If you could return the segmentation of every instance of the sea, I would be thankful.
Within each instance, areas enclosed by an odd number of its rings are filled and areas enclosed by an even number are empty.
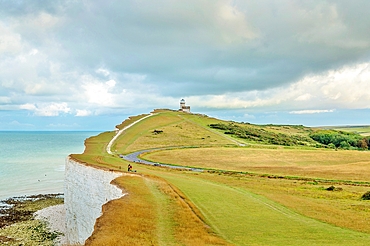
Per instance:
[[[67,156],[73,153],[78,154],[84,152],[84,141],[89,137],[97,135],[100,132],[84,131],[0,131],[0,201],[12,197],[19,196],[43,194],[58,193],[63,193],[64,185],[64,181],[65,161]]]

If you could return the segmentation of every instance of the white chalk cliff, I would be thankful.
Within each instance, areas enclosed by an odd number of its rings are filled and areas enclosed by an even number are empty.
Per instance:
[[[92,234],[96,220],[102,213],[102,206],[109,201],[123,196],[122,190],[115,186],[110,184],[112,180],[122,175],[122,173],[104,170],[85,165],[75,161],[69,157],[66,159],[65,178],[65,183],[64,200],[66,212],[66,243],[73,245],[84,244],[86,239]]]

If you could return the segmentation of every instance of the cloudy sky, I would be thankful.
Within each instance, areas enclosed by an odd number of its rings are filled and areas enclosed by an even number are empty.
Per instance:
[[[0,0],[0,130],[109,130],[129,116],[149,112],[156,108],[178,109],[180,99],[184,98],[193,111],[224,119],[262,124],[301,124],[309,126],[336,125],[357,125],[370,124],[370,17],[368,13],[370,0],[314,0],[310,1],[288,0],[233,0],[161,0],[153,1],[131,0],[108,1],[96,0],[59,0],[50,1]]]

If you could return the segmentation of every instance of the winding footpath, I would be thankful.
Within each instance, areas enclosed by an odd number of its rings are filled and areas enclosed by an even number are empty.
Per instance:
[[[168,148],[160,148],[144,150],[137,151],[127,155],[120,155],[121,158],[125,160],[142,164],[150,165],[155,166],[166,167],[176,169],[180,169],[198,172],[200,172],[204,171],[204,169],[198,168],[194,168],[182,166],[178,166],[167,164],[158,163],[145,160],[139,158],[139,155],[150,152],[156,150],[163,150],[174,149],[172,148],[166,147]]]
[[[111,147],[118,137],[127,129],[139,122],[145,119],[154,115],[157,115],[155,114],[150,113],[150,114],[134,122],[118,131],[116,135],[111,139],[106,148],[107,153],[112,155],[115,154],[111,151]]]
[[[167,167],[177,169],[184,169],[188,170],[201,172],[204,169],[186,167],[182,166],[177,166],[166,164],[161,164],[154,162],[143,160],[139,158],[139,154],[150,152],[154,150],[159,150],[157,149],[147,149],[149,150],[145,150],[137,151],[133,153],[126,155],[118,155],[123,159],[129,161],[143,164],[156,166]],[[111,139],[106,148],[107,153],[113,155],[115,154],[111,151],[111,148],[114,143],[117,139],[123,132],[137,123],[143,120],[157,114],[150,113],[150,114],[134,122],[118,131],[116,135]],[[168,148],[159,148],[162,149],[170,149]]]

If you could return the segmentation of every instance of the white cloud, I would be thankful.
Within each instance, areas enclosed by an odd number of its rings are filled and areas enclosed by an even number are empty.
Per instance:
[[[110,74],[109,70],[102,68],[100,68],[95,71],[96,73],[104,75],[106,77],[110,75]]]
[[[337,70],[330,70],[321,74],[308,76],[288,86],[283,86],[260,91],[256,90],[236,93],[227,93],[222,95],[208,96],[194,96],[189,98],[192,102],[199,106],[213,108],[260,108],[264,107],[269,108],[278,108],[296,112],[313,113],[317,113],[317,110],[311,111],[307,108],[325,108],[329,105],[333,108],[370,108],[370,62],[351,66],[346,66]],[[291,110],[293,109],[302,109],[300,110]]]
[[[256,91],[248,92],[232,93],[228,93],[223,95],[207,96],[196,96],[188,97],[190,102],[191,101],[198,106],[210,108],[225,108],[223,109],[231,108],[229,109],[238,108],[250,108],[270,106],[276,105],[280,104],[283,98],[278,96],[274,96],[274,90],[266,92]]]
[[[306,94],[301,95],[294,99],[296,101],[307,101],[312,98],[312,95],[308,93],[304,93]]]
[[[60,20],[59,18],[55,16],[45,12],[41,12],[35,17],[31,19],[28,19],[29,23],[27,24],[34,28],[37,27],[38,30],[42,29],[43,30],[47,30],[54,27]]]
[[[114,106],[114,95],[109,91],[114,87],[115,83],[109,82],[102,82],[91,76],[87,75],[82,77],[83,81],[82,87],[84,91],[83,92],[84,97],[86,97],[88,102],[94,104],[102,106]]]
[[[0,96],[0,104],[6,104],[11,103],[11,101],[10,97],[2,96]]]
[[[76,113],[75,116],[83,117],[92,115],[92,112],[88,110],[82,110],[76,109]]]
[[[40,116],[58,116],[62,113],[69,113],[72,111],[71,110],[68,106],[68,104],[63,102],[64,103],[56,103],[44,104],[46,103],[40,104],[33,104],[29,103],[21,105],[20,104],[20,109],[24,109],[26,110],[33,111],[35,115]]]
[[[35,104],[27,103],[26,104],[20,105],[20,107],[18,108],[22,109],[29,110],[33,111],[37,109],[36,105]]]
[[[335,111],[336,110],[330,109],[332,110],[306,110],[294,111],[288,112],[291,114],[312,114],[327,113],[331,113]]]
[[[36,49],[32,49],[29,53],[29,55],[35,55],[40,52]]]
[[[112,88],[115,87],[116,83],[116,81],[112,80],[110,80],[104,83],[106,84],[108,88]]]
[[[0,55],[4,53],[8,53],[12,54],[18,52],[22,49],[21,36],[20,34],[14,32],[2,22],[0,20]]]
[[[52,123],[47,125],[48,128],[57,129],[75,129],[80,128],[80,125],[75,123],[73,124],[64,124],[60,123],[54,124],[56,123]]]
[[[325,105],[326,104],[336,105],[336,107],[345,108],[366,108],[370,107],[370,63],[363,63],[350,66],[345,66],[340,69],[327,71],[328,72],[317,75],[308,76],[291,86],[291,89],[308,92],[315,97],[310,98],[312,103]]]

